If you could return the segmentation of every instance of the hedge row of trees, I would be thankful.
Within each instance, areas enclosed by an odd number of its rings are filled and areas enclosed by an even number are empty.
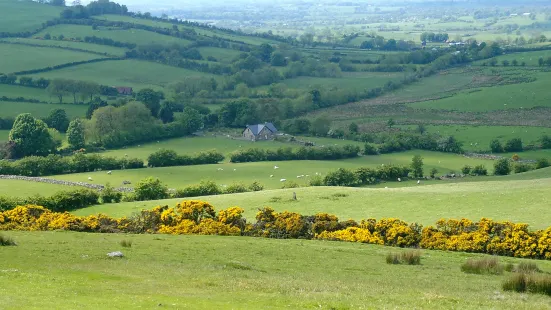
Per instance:
[[[33,74],[51,71],[80,65],[85,64],[95,63],[99,62],[115,60],[121,60],[121,58],[117,57],[111,57],[109,58],[100,58],[83,61],[74,62],[66,63],[58,65],[42,68],[36,69],[27,70],[15,72],[12,74],[17,75]]]
[[[311,185],[318,186],[346,186],[348,187],[366,185],[376,184],[382,181],[396,181],[400,178],[405,180],[412,170],[410,167],[402,166],[385,165],[377,168],[364,168],[364,167],[353,170],[342,168],[337,169],[336,171],[330,172],[319,182],[314,181]]]
[[[285,148],[281,148],[274,150],[267,150],[255,148],[233,152],[230,156],[230,162],[234,163],[247,162],[274,161],[299,160],[334,160],[358,157],[361,151],[358,146],[350,145],[346,145],[341,147],[336,147],[332,146],[326,147],[302,147],[295,150],[289,147]]]
[[[145,167],[144,161],[136,158],[123,158],[105,157],[98,154],[86,154],[78,153],[72,156],[64,156],[51,154],[45,157],[35,156],[28,156],[16,161],[0,160],[0,171],[6,175],[16,175],[33,177],[77,173],[98,171],[103,170],[107,171],[112,170],[137,169]]]
[[[153,153],[149,155],[147,159],[149,167],[157,167],[180,166],[196,165],[209,164],[216,164],[224,160],[225,156],[221,153],[216,151],[211,151],[201,152],[193,156],[189,155],[179,155],[173,150],[162,149]]]
[[[26,198],[20,197],[12,197],[0,196],[0,211],[5,211],[13,209],[18,206],[31,205],[39,205],[58,212],[70,211],[91,206],[97,204],[101,196],[97,191],[89,189],[73,189],[75,190],[62,191],[58,192],[51,196],[34,195]]]

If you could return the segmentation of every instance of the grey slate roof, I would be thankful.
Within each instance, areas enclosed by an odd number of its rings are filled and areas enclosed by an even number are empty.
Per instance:
[[[259,134],[264,128],[265,127],[273,133],[276,133],[277,131],[276,127],[271,123],[263,123],[265,124],[249,125],[246,127],[251,130],[251,131],[255,136]]]

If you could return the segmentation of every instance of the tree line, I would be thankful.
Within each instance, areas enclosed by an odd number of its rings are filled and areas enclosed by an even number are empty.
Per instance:
[[[295,150],[291,148],[280,148],[276,150],[269,150],[254,148],[243,150],[233,152],[230,156],[230,162],[235,163],[250,162],[273,161],[300,160],[335,160],[359,157],[361,149],[357,146],[351,145],[346,145],[341,147],[330,146],[328,147],[302,147]]]

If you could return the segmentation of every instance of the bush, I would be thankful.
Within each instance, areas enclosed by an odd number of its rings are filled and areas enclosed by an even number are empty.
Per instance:
[[[497,175],[506,175],[510,174],[511,170],[511,165],[509,160],[504,158],[505,159],[500,159],[495,162],[494,167],[494,174]]]
[[[15,241],[10,237],[5,236],[1,234],[0,235],[0,246],[15,246],[17,245]]]
[[[550,165],[549,160],[545,158],[541,158],[537,160],[536,165],[536,169],[540,169],[549,167]]]
[[[496,139],[493,139],[490,144],[490,148],[493,153],[502,153],[504,150],[502,145],[500,141]]]
[[[378,149],[376,145],[370,143],[366,143],[364,147],[364,154],[367,155],[378,155],[379,153]]]
[[[190,197],[206,196],[213,195],[218,195],[222,193],[222,191],[218,185],[213,181],[208,180],[204,180],[199,183],[200,184],[188,186],[183,189],[175,191],[175,197],[179,198]]]
[[[497,258],[481,258],[479,259],[468,259],[465,263],[461,265],[461,271],[466,273],[477,274],[491,274],[498,275],[503,273],[504,267],[499,262]]]
[[[551,149],[551,137],[547,135],[545,135],[540,138],[541,146],[542,149]]]
[[[521,152],[523,151],[523,147],[522,140],[519,138],[515,138],[508,140],[504,147],[504,151],[507,152]]]
[[[488,174],[488,172],[484,165],[476,165],[472,170],[472,175],[479,176],[487,176]]]
[[[437,173],[438,173],[438,170],[436,168],[432,168],[430,172],[430,176],[433,180],[435,178]]]
[[[513,270],[514,272],[527,273],[540,273],[542,272],[536,264],[532,262],[521,262],[520,264],[516,266]]]
[[[229,194],[238,193],[243,193],[248,191],[247,187],[244,184],[240,183],[235,183],[230,185],[225,189],[225,193]]]
[[[386,259],[387,264],[399,264],[416,265],[420,265],[421,263],[421,255],[420,251],[412,250],[408,251],[407,251],[399,253],[391,253],[387,254]]]
[[[140,181],[135,188],[135,192],[136,200],[140,201],[153,200],[163,199],[168,197],[168,190],[167,186],[162,183],[159,179],[155,179],[150,177]]]
[[[465,165],[461,170],[464,175],[469,175],[473,169],[471,166]]]
[[[348,145],[340,147],[331,146],[327,147],[302,147],[296,150],[289,148],[281,148],[274,150],[267,150],[255,148],[233,152],[230,157],[230,162],[234,163],[249,162],[272,161],[295,160],[334,160],[359,157],[360,149],[358,146]]]
[[[312,186],[323,186],[324,184],[322,176],[316,175],[312,177],[311,177],[309,181],[309,185]]]
[[[121,200],[123,195],[122,193],[115,190],[110,184],[108,182],[100,193],[100,198],[101,196],[102,203],[119,203]]]
[[[514,173],[523,173],[529,171],[534,170],[534,166],[530,164],[516,163],[513,165],[513,169]]]
[[[61,191],[48,198],[36,196],[28,200],[28,203],[39,204],[53,211],[69,211],[83,208],[98,204],[100,195],[97,191],[89,189],[75,189],[77,190]]]
[[[248,187],[249,191],[255,192],[260,191],[261,191],[265,188],[264,187],[263,185],[256,181],[255,181]]]
[[[216,151],[201,152],[194,156],[179,155],[173,150],[162,149],[149,155],[148,158],[148,167],[158,167],[181,166],[194,165],[211,164],[215,164],[220,162],[224,160],[224,156],[220,153]]]
[[[351,171],[340,167],[337,171],[330,172],[326,175],[323,182],[327,186],[346,186],[348,187],[356,185],[358,181],[355,174]]]
[[[297,182],[293,181],[287,181],[283,184],[282,189],[296,188],[299,188],[300,186]]]

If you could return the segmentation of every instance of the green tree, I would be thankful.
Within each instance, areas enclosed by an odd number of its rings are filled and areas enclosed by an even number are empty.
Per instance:
[[[324,116],[321,116],[317,118],[311,123],[310,130],[312,135],[319,136],[326,136],[330,129],[331,125],[331,121],[328,117]]]
[[[69,94],[66,85],[67,80],[61,79],[55,79],[51,80],[47,88],[46,89],[47,93],[58,98],[60,104],[63,103],[63,98],[64,96]]]
[[[135,190],[136,199],[139,201],[152,200],[163,199],[168,197],[168,187],[162,183],[159,179],[155,179],[151,177],[138,181],[140,182],[136,185]]]
[[[504,147],[504,150],[507,152],[521,152],[523,151],[523,147],[522,140],[519,138],[515,138],[508,140]]]
[[[338,170],[330,172],[325,176],[323,181],[326,186],[345,186],[349,187],[357,184],[357,177],[355,173],[347,169],[339,168]]]
[[[164,100],[164,94],[159,91],[159,92],[149,88],[145,88],[140,90],[136,95],[136,99],[141,102],[151,111],[151,115],[157,117],[159,113],[160,107],[161,109],[160,103],[163,98]]]
[[[490,148],[493,153],[501,153],[504,151],[501,142],[497,139],[493,139],[490,144]]]
[[[70,146],[74,149],[79,149],[84,147],[85,145],[85,130],[84,125],[80,119],[76,119],[72,121],[71,121],[68,127],[67,134],[67,139]]]
[[[392,129],[391,128],[396,124],[394,120],[392,118],[388,120],[387,123],[388,128]]]
[[[188,135],[193,133],[197,131],[203,127],[203,118],[199,112],[195,109],[189,107],[185,107],[182,114],[179,115],[176,120],[182,127],[184,133]]]
[[[422,157],[419,155],[415,155],[412,159],[411,167],[413,175],[416,178],[422,178],[424,174],[423,169],[423,165],[424,165]]]
[[[46,120],[48,127],[53,128],[59,131],[60,132],[66,132],[68,128],[70,122],[65,110],[61,109],[55,109],[50,112],[50,113]]]
[[[434,179],[436,175],[438,172],[439,171],[435,168],[432,168],[430,172],[430,177]]]
[[[545,135],[540,138],[540,141],[542,149],[551,149],[551,137],[547,135]]]
[[[494,174],[497,175],[506,175],[510,174],[511,170],[511,165],[509,159],[504,158],[496,161],[494,165]]]
[[[9,142],[14,143],[14,152],[16,157],[21,157],[34,155],[41,156],[47,155],[55,151],[55,144],[50,134],[46,125],[43,121],[36,119],[26,112],[25,114],[21,114],[16,118],[12,129],[9,134]]]
[[[96,97],[90,104],[88,107],[86,114],[86,118],[89,119],[91,119],[94,112],[98,109],[102,107],[106,107],[108,105],[107,102],[103,101],[100,97]]]
[[[354,122],[353,122],[349,125],[349,129],[348,127],[350,133],[357,134],[359,131],[359,126]]]
[[[287,62],[283,54],[279,52],[275,52],[272,54],[271,61],[271,65],[274,66],[278,67],[282,67],[287,65]]]

